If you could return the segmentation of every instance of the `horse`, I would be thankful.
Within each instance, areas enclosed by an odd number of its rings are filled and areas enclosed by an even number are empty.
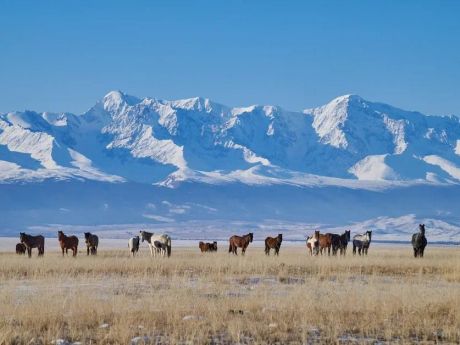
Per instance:
[[[20,235],[20,242],[25,245],[26,249],[27,249],[28,257],[30,258],[32,254],[32,248],[37,248],[38,250],[38,256],[40,256],[44,255],[44,246],[45,240],[43,236],[42,235],[34,236],[29,235],[21,232]]]
[[[165,234],[156,234],[145,231],[140,231],[140,237],[142,240],[142,242],[147,241],[151,252],[151,256],[156,256],[157,252],[165,256],[166,254],[169,258],[171,254],[171,239],[169,235]]]
[[[128,242],[128,247],[133,257],[135,256],[136,252],[138,252],[139,248],[140,240],[139,236],[135,236],[135,237],[130,238]]]
[[[315,255],[315,256],[318,255],[319,249],[319,231],[315,231],[314,235],[310,236],[307,237],[306,242],[307,249],[309,250],[310,256]]]
[[[319,230],[318,232],[319,236],[318,238],[319,244],[319,248],[321,255],[323,254],[323,250],[327,249],[328,254],[329,256],[331,252],[332,240],[332,234],[328,233],[324,234],[319,234]],[[315,234],[316,236],[316,231]]]
[[[212,243],[207,243],[200,241],[199,243],[199,247],[202,253],[203,252],[210,252],[217,251],[217,242],[215,241]]]
[[[85,237],[85,241],[87,248],[87,255],[97,255],[98,242],[99,242],[98,236],[90,233],[91,232],[86,232],[84,233]]]
[[[77,237],[75,236],[66,236],[62,231],[58,231],[58,240],[60,244],[62,251],[62,256],[64,256],[64,249],[67,255],[68,248],[69,249],[71,249],[74,257],[77,255],[78,249],[78,245],[79,241]]]
[[[267,237],[265,240],[265,254],[268,255],[270,254],[270,249],[274,249],[275,251],[275,255],[279,255],[279,252],[282,241],[282,234],[278,234],[278,236],[273,238],[274,237]]]
[[[239,236],[235,235],[229,238],[229,253],[233,253],[233,254],[237,255],[237,249],[238,247],[242,248],[242,255],[244,255],[246,250],[248,246],[253,240],[253,233],[250,233],[243,236]]]
[[[424,255],[424,250],[427,244],[427,240],[425,236],[425,225],[423,224],[419,224],[419,232],[412,235],[412,244],[414,251],[414,257],[423,257]]]
[[[333,255],[337,255],[337,251],[340,250],[340,255],[346,255],[346,251],[348,244],[350,240],[350,230],[346,230],[342,235],[335,234],[331,234],[332,236],[332,251]]]
[[[17,243],[16,246],[16,254],[20,255],[24,255],[26,252],[26,246],[22,243]]]
[[[353,239],[353,253],[355,256],[356,252],[356,248],[358,248],[358,254],[361,255],[361,252],[366,255],[368,254],[368,249],[371,243],[372,231],[367,231],[363,234],[359,234],[354,236]]]

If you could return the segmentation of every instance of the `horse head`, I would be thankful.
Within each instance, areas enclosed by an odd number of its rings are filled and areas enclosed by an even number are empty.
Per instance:
[[[278,238],[281,243],[282,240],[282,236],[283,238],[282,234],[278,234]]]
[[[317,229],[314,233],[314,237],[315,239],[319,239],[320,235],[320,231],[318,230]]]
[[[20,239],[21,243],[23,243],[25,238],[26,234],[22,232],[20,232]]]
[[[422,235],[425,235],[425,224],[419,224],[419,230]]]
[[[145,239],[145,232],[144,231],[140,231],[139,234],[139,235],[142,240],[143,243]]]
[[[58,240],[61,240],[64,236],[64,235],[63,231],[58,231]]]
[[[84,235],[86,240],[88,240],[90,238],[91,234],[90,232],[85,232]]]
[[[351,235],[351,230],[346,230],[345,232],[347,241],[350,241]]]
[[[367,231],[366,233],[369,239],[369,241],[371,241],[372,233],[372,231]]]
[[[252,244],[253,240],[253,233],[249,233],[249,240]]]

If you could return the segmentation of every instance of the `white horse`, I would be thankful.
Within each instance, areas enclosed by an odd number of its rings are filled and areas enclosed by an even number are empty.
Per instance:
[[[319,252],[319,245],[318,238],[314,237],[316,236],[314,235],[307,237],[306,242],[307,249],[309,250],[310,256],[314,255],[317,256]]]
[[[156,256],[157,253],[163,255],[163,256],[167,255],[169,257],[171,254],[171,239],[169,235],[165,234],[156,234],[145,231],[140,231],[140,237],[142,240],[142,242],[147,241],[151,252],[151,256]]]
[[[370,246],[372,234],[372,231],[367,231],[363,234],[359,234],[354,236],[353,239],[353,254],[356,254],[356,250],[358,247],[358,253],[360,256],[362,252],[363,255],[367,255],[369,246]]]
[[[139,236],[135,236],[135,237],[130,238],[128,242],[128,247],[133,257],[135,256],[136,252],[138,252],[139,248],[140,240]]]

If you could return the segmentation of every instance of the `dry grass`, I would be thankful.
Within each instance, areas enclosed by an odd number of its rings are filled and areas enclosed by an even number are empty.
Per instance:
[[[101,251],[98,257],[61,258],[57,253],[47,253],[43,259],[19,257],[14,254],[0,254],[0,344],[48,344],[58,338],[89,344],[129,344],[132,338],[146,335],[155,343],[261,343],[372,343],[377,340],[400,343],[415,342],[460,342],[460,251],[455,248],[428,248],[424,260],[412,259],[410,248],[389,249],[374,247],[367,258],[349,256],[345,258],[323,257],[314,258],[307,256],[304,248],[282,248],[280,258],[265,257],[262,248],[250,247],[246,257],[234,257],[223,251],[202,255],[197,248],[174,249],[171,259],[151,259],[146,252],[134,259],[127,257],[127,251]],[[110,326],[100,328],[105,322]]]

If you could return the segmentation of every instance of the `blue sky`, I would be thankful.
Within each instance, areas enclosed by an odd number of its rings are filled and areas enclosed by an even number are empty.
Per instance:
[[[172,1],[42,1],[0,0],[0,112],[15,110],[60,111],[83,112],[110,90],[119,89],[133,95],[172,99],[202,96],[232,106],[255,104],[277,104],[293,111],[323,104],[341,94],[356,93],[370,100],[380,101],[411,110],[417,110],[430,114],[460,114],[460,1],[409,1]]]

